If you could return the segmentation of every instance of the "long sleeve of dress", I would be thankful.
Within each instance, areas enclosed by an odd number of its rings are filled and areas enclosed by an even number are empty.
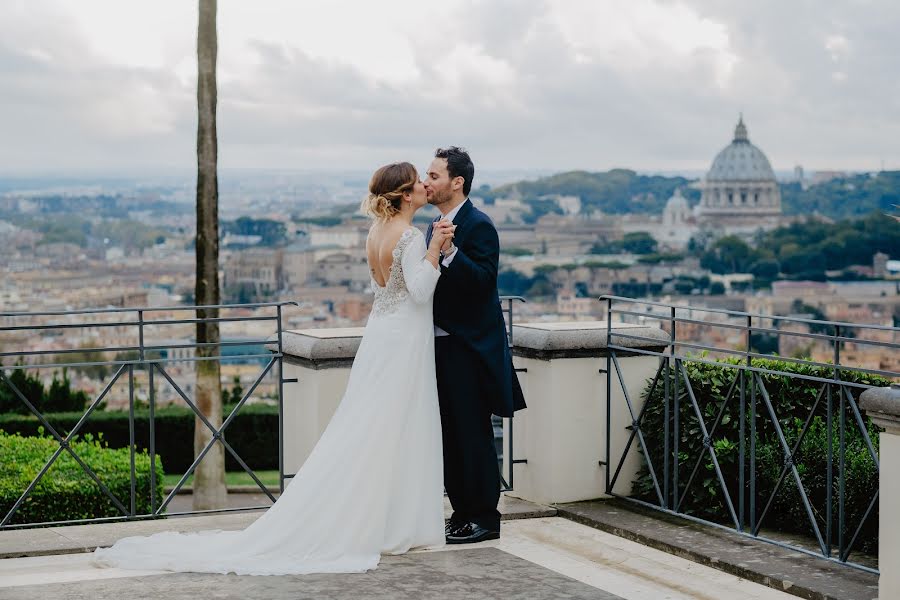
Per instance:
[[[426,258],[425,236],[417,229],[411,229],[410,240],[402,250],[401,265],[407,289],[413,301],[420,304],[427,302],[431,299],[441,273]]]

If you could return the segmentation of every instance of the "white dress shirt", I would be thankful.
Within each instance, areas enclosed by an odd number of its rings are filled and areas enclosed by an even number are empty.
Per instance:
[[[470,202],[468,198],[466,200],[448,213],[442,219],[453,222],[460,209],[468,202]],[[458,250],[454,243],[453,249],[450,254],[445,256],[441,262],[444,267],[449,267]],[[436,325],[434,327],[434,332],[436,337],[449,335],[450,334]]]

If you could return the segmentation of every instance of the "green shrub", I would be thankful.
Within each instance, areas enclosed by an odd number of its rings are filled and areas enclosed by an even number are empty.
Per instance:
[[[67,451],[63,451],[13,516],[11,523],[35,523],[120,516],[124,515],[95,481],[90,477]],[[54,438],[46,436],[26,437],[8,434],[0,430],[0,514],[5,516],[60,445]],[[130,505],[130,454],[128,448],[110,449],[92,436],[86,436],[82,440],[73,442],[72,449],[95,473],[98,477],[127,509]],[[146,453],[140,452],[135,455],[136,514],[147,514],[151,512],[150,460]],[[163,497],[163,469],[161,463],[157,462],[156,473],[156,494],[158,504]]]
[[[252,469],[269,470],[278,468],[278,410],[276,406],[254,404],[244,405],[224,433],[225,439]],[[166,473],[175,474],[185,473],[194,460],[193,438],[195,415],[190,408],[173,406],[155,410],[155,449],[158,456],[164,457]],[[95,411],[80,429],[79,434],[101,435],[110,448],[124,448],[129,446],[129,419],[127,411]],[[31,436],[39,435],[40,421],[33,415],[0,414],[0,429],[10,433]],[[45,413],[46,420],[64,437],[82,417],[83,412]],[[135,443],[140,450],[149,448],[149,409],[135,410]],[[226,451],[226,471],[242,470],[236,460]],[[225,419],[234,407],[226,406],[224,412]]]
[[[84,410],[89,400],[85,392],[72,389],[65,367],[60,375],[55,371],[49,389],[45,389],[40,379],[34,375],[27,373],[25,369],[15,369],[8,372],[6,376],[19,392],[41,412],[71,411]],[[0,382],[0,413],[10,413],[31,414],[30,410],[14,391],[7,382]]]
[[[684,513],[727,525],[734,524],[712,462],[704,443],[702,431],[682,377],[679,372],[678,496],[685,495],[680,510]],[[740,496],[744,495],[747,526],[750,518],[750,375],[748,371],[745,375],[745,487],[739,490],[740,454],[740,382],[736,385],[720,424],[710,439],[736,513]],[[847,401],[845,439],[846,472],[845,491],[845,544],[852,537],[878,487],[878,471]],[[827,401],[824,393],[794,460],[822,537],[826,536],[827,444]],[[760,374],[789,449],[794,447],[823,383],[776,374]],[[785,454],[758,386],[756,386],[756,520],[760,517],[775,487],[785,462]],[[726,364],[737,364],[733,359],[710,364],[684,360],[684,366],[707,431],[711,430],[728,391],[739,370]],[[813,531],[790,469],[762,522],[764,529],[811,535]],[[664,375],[650,395],[650,381],[642,397],[648,404],[641,427],[655,471],[662,487],[664,443]],[[831,435],[833,447],[832,480],[832,515],[833,543],[837,546],[840,430],[839,388],[832,386],[833,405]],[[833,377],[833,369],[770,359],[753,359],[753,367],[828,379]],[[876,503],[854,546],[855,550],[876,551],[878,534],[878,508]],[[632,495],[648,502],[659,503],[651,477],[645,463],[632,485]],[[875,386],[887,386],[891,381],[875,375],[843,370],[842,381]],[[877,454],[878,450],[877,429],[866,419],[867,433]],[[685,490],[696,462],[702,453],[703,457],[691,487]],[[670,407],[669,432],[674,432],[674,409]],[[857,402],[861,388],[847,388]],[[670,456],[670,487],[674,456]]]

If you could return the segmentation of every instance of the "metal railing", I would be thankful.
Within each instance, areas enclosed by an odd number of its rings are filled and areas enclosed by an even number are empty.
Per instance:
[[[615,296],[600,297],[607,305],[608,354],[606,360],[607,415],[611,414],[613,386],[621,390],[630,424],[624,451],[613,454],[610,442],[611,420],[607,418],[606,493],[635,503],[871,572],[878,572],[872,565],[849,562],[864,526],[877,516],[878,488],[870,490],[863,513],[852,523],[847,520],[847,446],[850,434],[861,441],[877,482],[879,457],[856,399],[874,375],[896,380],[900,375],[896,370],[842,364],[843,353],[850,345],[895,355],[900,347],[900,327],[756,314],[712,308],[695,308]],[[811,544],[775,534],[765,525],[772,520],[774,505],[785,506],[785,494],[794,493],[800,503],[791,509],[805,516],[811,535]],[[778,341],[785,337],[829,353],[829,360],[777,356],[754,348],[754,337],[762,335]],[[626,385],[619,357],[639,355],[659,358],[652,380],[638,393]],[[621,470],[635,442],[643,460],[643,493],[618,494],[615,490]],[[778,414],[778,400],[771,393],[783,381],[805,381],[817,391],[810,398],[788,398],[806,417]],[[812,428],[825,426],[826,472],[810,472],[802,451],[803,443]],[[699,387],[710,384],[688,374],[698,365],[712,365],[733,374],[732,379],[712,383],[725,392],[701,398]],[[660,325],[669,335],[667,342],[612,328],[613,321]],[[690,501],[701,478],[710,502],[718,498],[725,509],[719,519]],[[759,471],[763,460],[779,473],[772,489],[761,490]],[[805,481],[824,476],[824,498],[812,498]],[[770,455],[760,455],[764,431]],[[726,469],[721,460],[733,460],[736,450],[736,464]],[[729,333],[732,343],[721,341],[723,331]],[[731,423],[732,436],[722,432]],[[651,412],[656,420],[647,424]]]
[[[492,420],[495,426],[499,426],[502,432],[506,423],[505,429],[508,433],[505,440],[501,440],[501,448],[505,445],[505,453],[509,457],[507,474],[503,474],[501,469],[501,492],[512,491],[514,482],[514,464],[527,464],[527,459],[515,459],[513,451],[513,429],[514,417],[502,418],[493,416]],[[501,306],[507,328],[508,343],[510,348],[513,348],[514,302],[527,302],[526,298],[519,296],[500,296]],[[503,460],[503,451],[498,455],[498,461],[502,466]],[[527,372],[527,368],[515,368],[516,372]],[[506,307],[502,308],[505,302]]]
[[[0,312],[0,336],[11,333],[58,335],[77,329],[115,332],[115,336],[129,341],[118,345],[55,349],[0,351],[0,389],[7,389],[36,419],[58,446],[8,511],[0,515],[0,530],[30,527],[144,519],[268,508],[272,504],[194,511],[168,512],[172,501],[215,445],[219,444],[273,504],[277,498],[228,441],[226,431],[265,378],[274,374],[278,415],[278,467],[280,492],[295,474],[284,472],[284,386],[298,380],[283,378],[283,308],[296,302],[273,302],[249,304],[126,308],[33,312]],[[117,516],[13,524],[14,517],[63,453],[71,457],[119,511]],[[118,497],[88,463],[78,453],[75,446],[85,425],[121,381],[127,382],[128,444],[130,456],[129,497]],[[111,367],[112,373],[97,396],[89,401],[82,415],[68,432],[58,430],[43,412],[14,383],[9,373],[19,370],[33,371]],[[161,449],[157,445],[156,414],[159,407],[160,383],[185,404],[209,432],[210,439],[176,483],[161,499],[157,497],[157,465]],[[170,365],[174,363],[194,363],[213,360],[239,362],[258,361],[262,364],[253,382],[218,428],[213,424],[179,383]],[[137,509],[139,494],[136,484],[135,457],[139,452],[136,436],[136,375],[144,372],[147,381],[148,435],[146,447],[150,463],[150,511],[141,512]],[[255,322],[271,324],[271,336],[264,339],[223,340],[215,343],[201,343],[183,340],[194,338],[193,326],[203,322],[228,323]],[[505,319],[510,346],[513,341],[514,303],[526,301],[520,296],[500,296],[501,308]],[[508,417],[505,440],[501,434],[499,442],[509,456],[513,456],[513,419]],[[271,351],[224,355],[224,348],[262,346],[276,347]],[[503,492],[512,490],[514,465],[528,461],[512,459],[507,474],[500,473]],[[116,358],[108,360],[66,361],[65,356],[76,354],[96,357],[115,354]],[[213,356],[197,356],[193,353],[200,348],[214,348]],[[197,316],[173,317],[186,311]],[[185,336],[184,326],[191,326],[191,336]]]
[[[143,519],[190,514],[225,512],[268,507],[252,506],[199,511],[166,512],[171,502],[215,444],[219,444],[273,503],[275,497],[227,440],[225,433],[265,377],[275,370],[278,411],[280,490],[284,490],[283,421],[284,384],[282,364],[283,308],[295,302],[272,302],[253,304],[127,308],[68,311],[26,312],[0,312],[0,335],[15,332],[61,333],[75,329],[115,330],[115,335],[136,342],[113,346],[66,349],[11,351],[0,352],[0,361],[12,360],[15,364],[0,365],[0,386],[5,386],[37,419],[59,446],[0,521],[0,529],[106,521]],[[112,517],[12,524],[13,518],[54,464],[65,451],[99,487],[121,514]],[[127,378],[130,462],[130,498],[124,499],[116,496],[73,446],[82,428],[123,377]],[[18,370],[41,370],[80,367],[113,367],[114,373],[68,433],[60,433],[15,384],[8,373]],[[170,387],[209,432],[209,441],[165,498],[157,498],[156,470],[158,455],[155,420],[157,405],[157,378]],[[202,361],[251,361],[259,361],[262,366],[250,387],[217,428],[171,375],[172,363],[198,363]],[[137,511],[135,455],[138,451],[135,438],[135,374],[144,371],[148,381],[149,436],[148,449],[150,465],[150,512]],[[162,343],[166,333],[181,327],[175,336],[184,339],[183,327],[204,323],[226,323],[255,322],[271,324],[271,338],[208,342]],[[60,362],[58,357],[73,353],[116,354],[116,359],[82,362]],[[237,346],[260,346],[276,344],[274,351],[225,355],[222,349]],[[196,313],[195,318],[171,318],[179,312]],[[198,356],[195,351],[202,349],[211,356]]]

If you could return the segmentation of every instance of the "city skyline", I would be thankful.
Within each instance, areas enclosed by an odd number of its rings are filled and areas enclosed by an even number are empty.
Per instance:
[[[399,0],[372,5],[335,2],[219,4],[219,145],[221,168],[366,171],[383,162],[406,159],[424,165],[435,146],[456,143],[468,146],[481,170],[603,170],[620,167],[646,172],[704,172],[712,155],[727,144],[738,113],[743,111],[752,140],[767,151],[778,173],[800,164],[810,171],[900,169],[900,153],[893,141],[900,133],[894,117],[900,107],[900,83],[895,79],[900,43],[892,33],[900,23],[900,8],[885,1],[843,6],[760,2],[749,6],[683,2],[489,2],[450,0],[425,11],[414,2]],[[7,4],[0,28],[0,71],[6,92],[0,102],[0,123],[7,141],[0,155],[0,173],[190,171],[195,161],[195,3],[171,1],[136,5],[97,1],[74,4],[49,0]]]

